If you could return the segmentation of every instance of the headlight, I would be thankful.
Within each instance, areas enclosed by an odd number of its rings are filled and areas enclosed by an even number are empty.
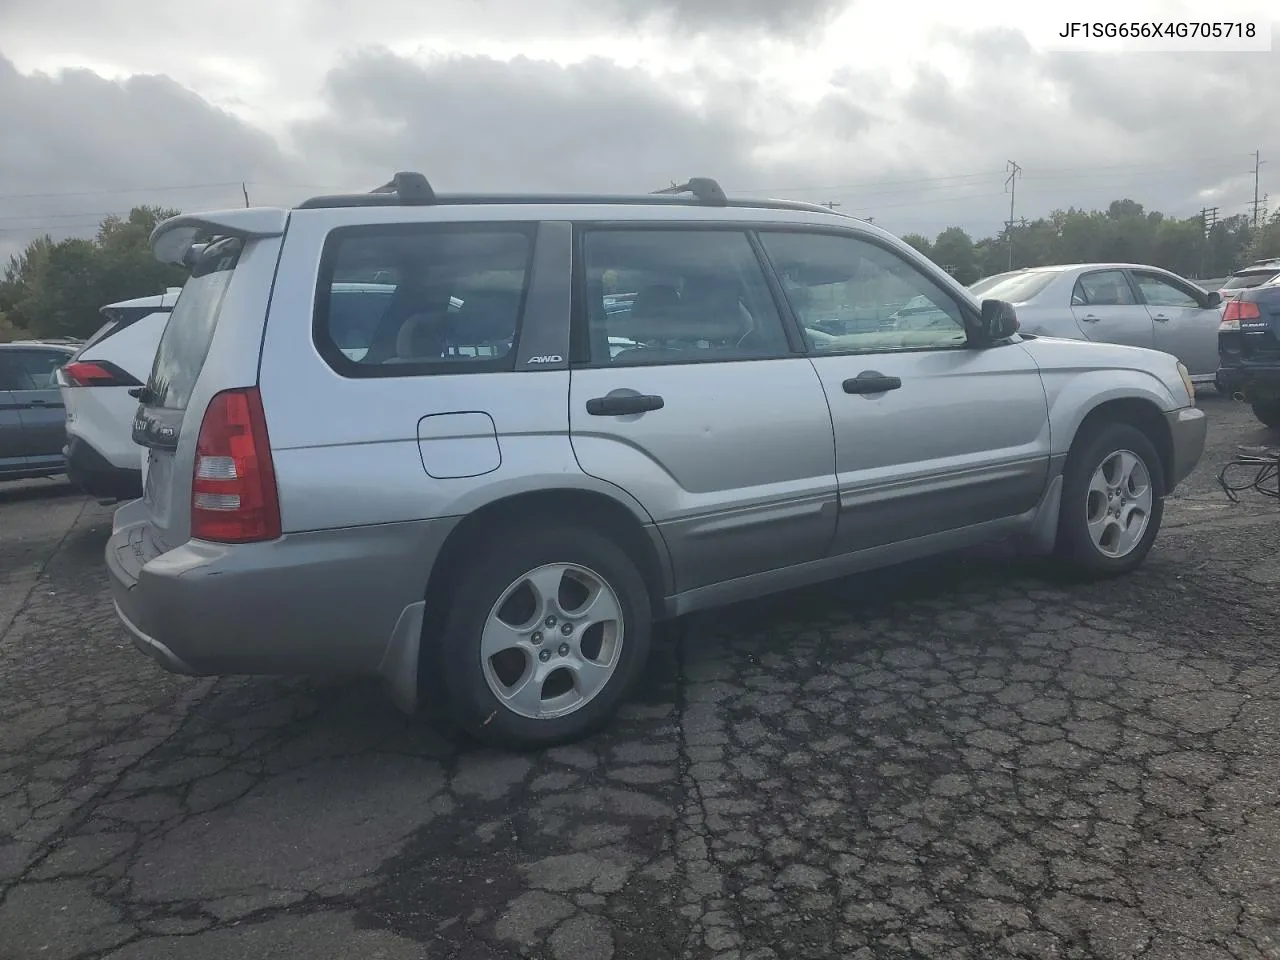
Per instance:
[[[1177,364],[1177,370],[1181,378],[1188,395],[1190,405],[1195,406],[1195,388],[1190,376],[1188,368],[1180,361]]]

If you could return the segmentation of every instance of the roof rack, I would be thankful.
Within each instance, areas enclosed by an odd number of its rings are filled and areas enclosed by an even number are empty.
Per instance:
[[[298,204],[297,209],[306,209],[439,204],[446,205],[477,204],[512,205],[535,204],[612,204],[617,205],[696,204],[745,208],[788,209],[834,214],[828,207],[803,201],[764,199],[729,199],[716,180],[700,177],[650,193],[612,195],[608,194],[524,194],[512,193],[490,194],[437,194],[422,173],[398,172],[388,182],[367,193],[342,194],[313,197]]]
[[[429,182],[423,174],[414,172],[397,172],[390,181],[372,192],[376,194],[394,194],[399,203],[407,205],[430,204],[435,202],[436,196]]]
[[[728,206],[728,197],[716,180],[704,177],[689,178],[686,183],[678,185],[673,183],[670,187],[654,191],[653,195],[678,195],[688,193],[693,195],[699,202],[712,205]]]

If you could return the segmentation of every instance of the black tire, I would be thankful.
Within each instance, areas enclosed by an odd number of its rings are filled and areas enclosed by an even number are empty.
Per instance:
[[[1268,428],[1275,430],[1280,430],[1280,401],[1268,401],[1264,402],[1254,401],[1251,405],[1255,417]]]
[[[650,596],[636,564],[615,543],[593,531],[573,526],[530,526],[507,536],[494,537],[467,555],[454,581],[448,616],[427,667],[437,670],[438,681],[429,686],[444,692],[452,724],[460,731],[490,746],[520,750],[542,748],[579,740],[601,728],[613,715],[641,673],[648,658],[652,628]],[[554,563],[574,564],[594,572],[611,587],[621,606],[623,627],[622,645],[613,675],[595,695],[573,713],[550,719],[532,719],[508,709],[489,687],[479,652],[479,641],[489,613],[504,591],[517,579],[543,565]]]
[[[1142,431],[1127,423],[1109,422],[1090,428],[1075,440],[1065,468],[1056,551],[1056,557],[1064,571],[1078,578],[1094,580],[1123,575],[1135,569],[1144,561],[1158,534],[1163,514],[1164,482],[1163,466],[1155,447]],[[1141,539],[1131,552],[1121,557],[1107,556],[1094,544],[1088,529],[1088,491],[1093,474],[1106,459],[1118,451],[1130,451],[1142,461],[1151,482],[1153,501],[1148,525]]]

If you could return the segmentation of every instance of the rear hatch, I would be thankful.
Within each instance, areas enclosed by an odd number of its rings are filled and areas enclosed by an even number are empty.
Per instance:
[[[1223,285],[1219,291],[1225,302],[1233,299],[1245,290],[1259,287],[1280,275],[1280,267],[1274,266],[1245,268],[1232,275]]]
[[[198,432],[204,407],[193,403],[202,370],[208,357],[230,288],[243,252],[244,240],[228,237],[204,248],[192,266],[191,274],[173,308],[158,345],[149,378],[138,392],[139,407],[133,424],[133,440],[146,448],[143,464],[143,501],[150,521],[148,535],[155,540],[150,554],[160,553],[186,540],[189,532],[191,445],[195,438],[183,434]]]
[[[1219,336],[1220,355],[1223,362],[1280,364],[1280,285],[1270,285],[1239,290],[1238,295],[1224,305]]]

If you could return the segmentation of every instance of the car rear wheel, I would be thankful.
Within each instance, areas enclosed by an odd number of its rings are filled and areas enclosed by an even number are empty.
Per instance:
[[[1255,417],[1268,428],[1275,429],[1280,429],[1280,402],[1275,401],[1261,402],[1254,401],[1251,405]]]
[[[468,557],[456,581],[449,613],[438,651],[452,718],[459,728],[484,742],[503,747],[538,748],[580,739],[602,726],[617,709],[647,661],[651,629],[650,600],[643,577],[625,552],[605,537],[583,528],[530,527],[510,538],[497,538]]]
[[[1162,517],[1164,489],[1161,461],[1152,443],[1138,428],[1124,423],[1107,423],[1079,438],[1066,463],[1056,553],[1069,572],[1088,578],[1102,578],[1126,573],[1141,565],[1157,536]]]

